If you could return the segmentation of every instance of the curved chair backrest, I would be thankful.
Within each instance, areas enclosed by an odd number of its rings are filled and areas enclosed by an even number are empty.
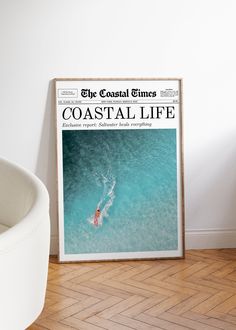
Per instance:
[[[0,159],[0,223],[3,227],[8,229],[0,234],[0,329],[9,330],[22,330],[29,326],[38,316],[41,312],[44,304],[47,278],[49,250],[50,231],[49,208],[49,200],[47,190],[38,178],[24,169],[5,160]]]

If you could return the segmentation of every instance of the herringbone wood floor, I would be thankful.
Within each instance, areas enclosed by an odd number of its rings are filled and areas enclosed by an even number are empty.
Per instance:
[[[88,263],[66,264],[58,264],[52,257],[50,264],[46,302],[44,310],[36,322],[27,329],[32,330],[48,329],[63,330],[81,329],[96,330],[107,329],[112,330],[139,329],[143,330],[158,329],[176,330],[185,329],[222,329],[227,330],[236,329],[236,249],[223,249],[219,250],[194,250],[186,252],[186,260],[164,260]]]

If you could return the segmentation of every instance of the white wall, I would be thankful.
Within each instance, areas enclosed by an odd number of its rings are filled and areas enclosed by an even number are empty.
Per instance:
[[[234,0],[87,0],[0,0],[0,116],[0,155],[18,163],[35,172],[47,185],[51,198],[52,238],[52,252],[56,253],[57,231],[56,187],[55,134],[54,124],[52,79],[56,77],[182,77],[184,81],[184,128],[186,219],[187,247],[236,247],[236,112],[234,96],[236,92],[236,59],[235,38],[236,22],[235,18],[236,4]]]

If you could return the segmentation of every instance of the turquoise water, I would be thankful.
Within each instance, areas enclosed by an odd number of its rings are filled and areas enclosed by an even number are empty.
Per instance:
[[[177,182],[176,159],[176,129],[140,129],[138,130],[72,130],[63,131],[63,165],[64,187],[64,221],[65,243],[65,254],[102,253],[177,250]],[[101,211],[98,227],[94,225],[94,212],[99,207]]]

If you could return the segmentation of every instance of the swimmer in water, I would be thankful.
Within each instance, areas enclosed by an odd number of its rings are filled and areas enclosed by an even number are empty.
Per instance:
[[[101,214],[101,213],[100,209],[97,209],[94,216],[94,225],[97,226],[98,226],[98,221]]]

